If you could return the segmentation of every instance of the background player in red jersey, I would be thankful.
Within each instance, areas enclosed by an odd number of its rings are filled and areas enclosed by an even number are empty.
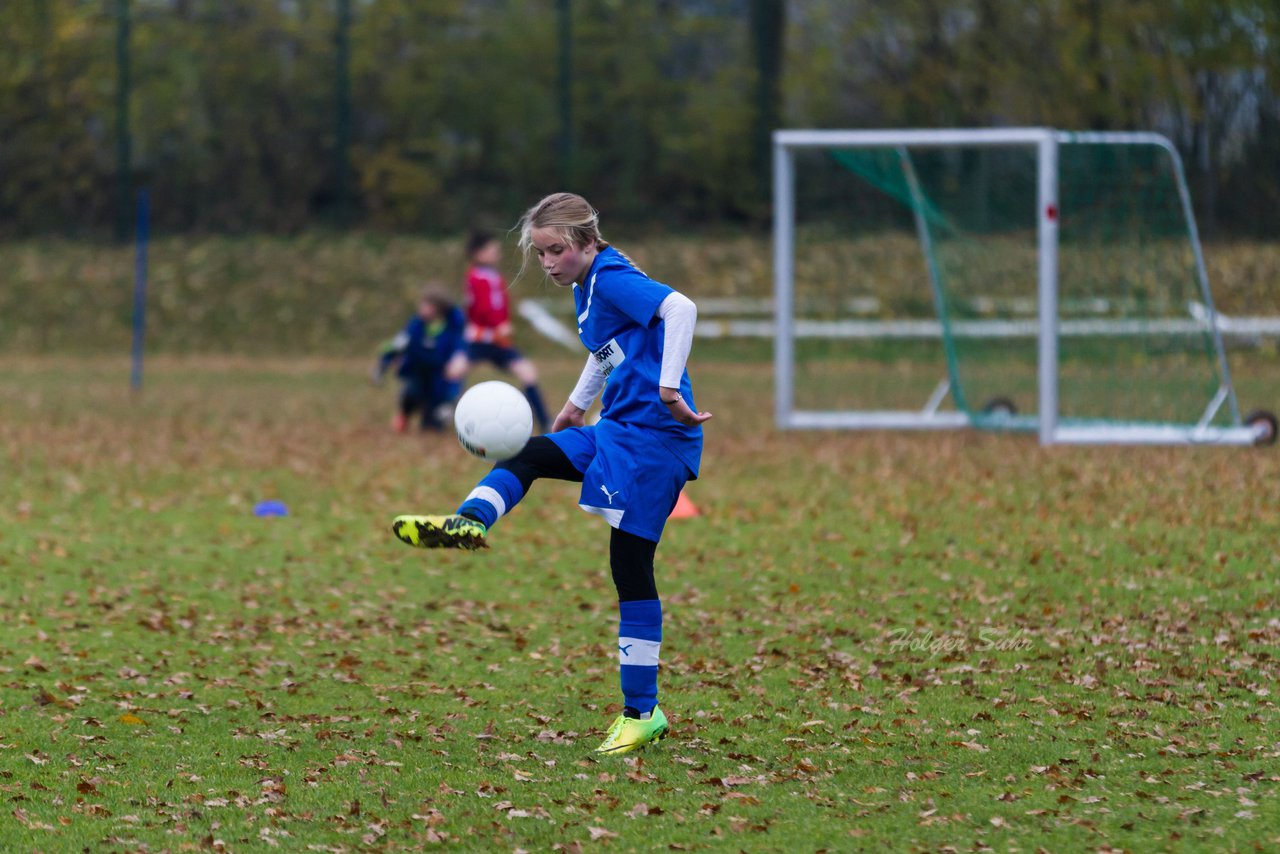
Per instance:
[[[486,361],[513,375],[523,388],[541,432],[545,433],[550,424],[537,383],[537,372],[533,363],[514,348],[507,285],[498,268],[502,255],[501,242],[492,234],[478,230],[469,237],[466,248],[469,264],[467,272],[467,318],[466,337],[469,361],[473,363]]]

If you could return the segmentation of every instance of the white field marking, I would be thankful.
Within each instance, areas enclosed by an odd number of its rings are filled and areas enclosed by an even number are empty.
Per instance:
[[[537,332],[551,340],[561,344],[569,349],[578,350],[583,346],[576,335],[564,324],[553,316],[541,303],[531,300],[522,300],[518,307],[519,314],[529,322]]]

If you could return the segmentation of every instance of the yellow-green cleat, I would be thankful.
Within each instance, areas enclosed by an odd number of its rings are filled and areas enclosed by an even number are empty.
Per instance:
[[[393,534],[404,543],[419,548],[456,548],[472,550],[487,548],[488,544],[485,540],[486,528],[482,523],[460,515],[430,516],[401,515],[395,518],[392,527]]]
[[[656,706],[648,719],[631,718],[621,715],[614,721],[601,745],[594,751],[598,754],[620,754],[642,749],[663,739],[670,732],[665,714]]]

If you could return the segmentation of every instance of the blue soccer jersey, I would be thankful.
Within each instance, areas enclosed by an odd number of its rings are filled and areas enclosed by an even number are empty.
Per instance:
[[[649,278],[611,246],[598,254],[581,284],[573,286],[579,336],[607,377],[602,399],[602,418],[655,431],[656,438],[687,466],[693,477],[698,475],[703,440],[701,426],[685,426],[674,419],[668,407],[661,402],[658,391],[664,342],[664,324],[655,312],[673,289]],[[680,391],[690,408],[696,410],[687,369],[680,379]]]
[[[403,332],[398,335],[391,350],[384,357],[384,364],[400,354],[401,362],[398,374],[403,378],[436,377],[455,354],[466,351],[464,332],[466,323],[465,317],[457,307],[449,310],[445,317],[436,320],[429,324],[416,314],[410,319]]]

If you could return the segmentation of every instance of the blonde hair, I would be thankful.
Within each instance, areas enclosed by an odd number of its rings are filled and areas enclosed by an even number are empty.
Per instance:
[[[516,226],[519,231],[518,245],[522,255],[522,263],[516,278],[522,276],[527,266],[532,247],[532,231],[536,229],[551,229],[567,242],[578,248],[594,245],[598,251],[608,248],[610,244],[603,239],[599,229],[599,214],[582,196],[563,192],[548,195],[527,210]]]

